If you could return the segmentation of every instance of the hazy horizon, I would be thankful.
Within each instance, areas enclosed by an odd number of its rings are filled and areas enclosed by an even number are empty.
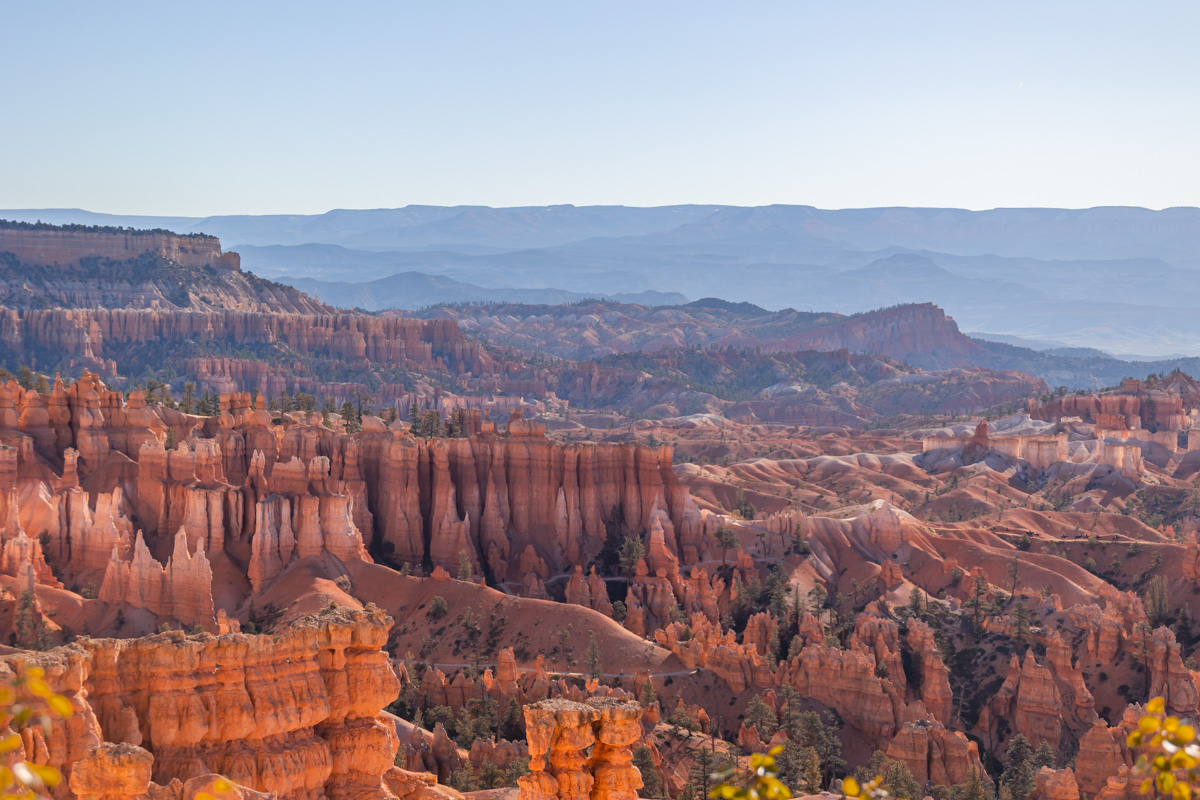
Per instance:
[[[413,202],[395,206],[341,206],[312,211],[265,211],[260,213],[216,212],[209,214],[174,214],[115,211],[104,209],[61,206],[24,207],[13,206],[0,209],[0,215],[13,212],[81,212],[98,215],[116,217],[172,218],[199,220],[211,218],[244,216],[255,217],[271,217],[294,216],[317,217],[337,212],[395,211],[410,208],[483,208],[497,210],[567,208],[602,208],[657,209],[688,206],[697,207],[709,206],[727,208],[757,209],[775,207],[811,208],[821,211],[846,212],[897,209],[920,211],[961,211],[975,213],[1002,211],[1088,211],[1108,209],[1126,209],[1156,212],[1178,210],[1200,210],[1200,201],[1194,205],[1150,206],[1125,203],[1116,203],[1087,206],[999,206],[975,208],[947,205],[891,205],[831,207],[799,202],[754,204],[686,202],[644,205],[631,203],[582,203],[560,202],[512,205],[493,205],[469,202],[453,203],[431,203]]]

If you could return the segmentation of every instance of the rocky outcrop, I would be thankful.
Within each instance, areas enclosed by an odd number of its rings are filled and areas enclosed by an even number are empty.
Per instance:
[[[640,719],[643,709],[635,702],[601,698],[578,702],[561,699],[546,700],[524,707],[530,760],[530,772],[518,780],[520,800],[577,800],[586,796],[596,800],[636,800],[643,781],[638,771],[632,764],[632,747],[641,737]]]
[[[985,775],[979,755],[977,744],[968,740],[962,732],[948,730],[938,722],[919,721],[907,723],[898,731],[886,749],[887,757],[900,761],[906,765],[918,783],[948,786],[964,783],[969,777],[972,769],[980,775]]]
[[[990,701],[987,710],[993,716],[981,715],[980,727],[985,727],[993,719],[1011,719],[1016,731],[1025,735],[1035,747],[1044,742],[1057,749],[1063,730],[1063,707],[1057,685],[1049,669],[1036,661],[1030,650],[1022,661],[1014,654],[1011,658],[1007,677],[994,698]]]
[[[711,623],[702,614],[693,614],[690,621],[690,637],[685,626],[678,622],[670,623],[664,628],[654,631],[655,640],[678,656],[688,668],[703,667],[711,670],[728,684],[731,691],[740,692],[750,686],[765,688],[775,685],[776,677],[768,663],[753,643],[738,643],[732,631],[722,631],[719,625]]]
[[[943,726],[951,723],[953,698],[949,680],[949,672],[937,647],[932,630],[929,626],[919,620],[909,620],[906,641],[913,655],[913,660],[920,672],[920,698],[929,714]]]
[[[383,652],[390,620],[380,612],[335,611],[301,620],[279,637],[233,634],[219,638],[189,638],[178,632],[132,640],[85,640],[81,646],[92,658],[86,683],[105,740],[142,746],[154,755],[153,776],[156,782],[184,781],[218,772],[250,788],[288,798],[349,797],[381,792],[382,777],[391,767],[396,745],[394,730],[378,718],[379,710],[396,696],[399,686]]]
[[[374,526],[366,468],[378,479],[377,464],[364,465],[363,443],[310,421],[275,427],[269,414],[253,408],[248,395],[223,396],[220,417],[198,417],[146,403],[137,391],[127,401],[89,373],[66,389],[58,380],[49,398],[56,415],[34,424],[28,411],[45,407],[47,398],[10,382],[0,386],[0,437],[16,446],[0,446],[0,518],[6,520],[1,535],[0,568],[14,575],[21,564],[28,563],[42,585],[59,585],[46,560],[50,558],[75,589],[98,588],[106,603],[123,603],[190,625],[216,631],[211,564],[229,554],[247,566],[252,590],[260,590],[296,560],[330,555],[343,563],[368,559],[361,524],[371,536]],[[375,437],[390,438],[392,434],[376,421]],[[25,524],[43,533],[38,538],[23,536]],[[165,447],[168,429],[178,438],[174,448]],[[80,487],[81,474],[91,489]]]
[[[1118,729],[1111,728],[1104,720],[1097,720],[1080,740],[1078,752],[1075,761],[1075,776],[1080,790],[1091,798],[1107,786],[1109,778],[1116,775],[1122,767],[1132,766],[1132,759],[1128,756],[1124,741],[1125,734]]]
[[[1153,632],[1147,657],[1147,665],[1150,675],[1150,688],[1147,697],[1164,697],[1168,709],[1175,713],[1184,715],[1195,714],[1200,708],[1200,672],[1194,672],[1185,666],[1173,631],[1165,627],[1160,627]]]
[[[307,800],[392,797],[384,786],[398,744],[393,728],[379,717],[381,708],[395,697],[399,687],[382,649],[391,621],[381,612],[369,608],[366,612],[341,610],[302,619],[278,636],[229,635],[189,637],[177,632],[130,640],[82,639],[78,644],[45,653],[23,653],[0,658],[0,673],[18,672],[33,664],[43,668],[52,690],[67,697],[75,711],[69,719],[55,719],[46,733],[34,725],[25,741],[26,757],[62,770],[72,797],[187,799],[211,787],[215,772],[240,783],[232,797]]]
[[[872,655],[854,649],[843,650],[823,645],[811,645],[806,647],[789,662],[783,662],[780,667],[779,683],[789,685],[803,696],[810,697],[831,708],[837,709],[849,724],[876,740],[887,740],[895,733],[897,724],[896,708],[887,686],[875,673],[876,660]]]
[[[1043,766],[1037,772],[1035,776],[1035,786],[1038,796],[1044,800],[1080,800],[1080,790],[1075,778],[1073,771],[1069,768],[1058,770]]]
[[[278,342],[305,356],[320,356],[357,364],[391,364],[413,369],[441,369],[456,373],[489,374],[492,362],[477,342],[466,339],[453,321],[370,316],[341,313],[280,313],[262,310],[166,310],[117,308],[5,309],[0,315],[0,341],[20,360],[45,347],[62,355],[97,362],[123,354],[128,347],[153,341],[168,346],[200,340],[233,347],[263,345]],[[217,369],[220,361],[188,362],[195,378],[202,378],[206,387],[224,391],[257,389],[262,392],[269,388],[244,379],[264,376]],[[219,383],[218,379],[233,380],[233,385]]]
[[[516,415],[509,425],[508,437],[486,432],[467,439],[418,441],[398,431],[376,445],[379,462],[378,518],[384,547],[397,560],[421,562],[425,557],[455,573],[463,556],[498,581],[521,581],[532,571],[543,579],[595,559],[612,525],[627,533],[649,534],[656,556],[667,565],[686,559],[697,560],[707,549],[706,522],[671,469],[671,449],[628,444],[557,443]]]
[[[63,266],[80,264],[84,259],[105,259],[115,261],[125,261],[149,254],[189,267],[214,267],[240,270],[240,260],[236,253],[223,254],[217,237],[194,234],[182,236],[169,231],[119,230],[76,230],[46,226],[22,226],[18,225],[0,225],[0,252],[12,253],[18,260],[28,265]]]
[[[740,313],[708,307],[701,309],[676,309],[666,316],[654,308],[598,302],[557,306],[520,316],[501,314],[486,308],[438,308],[441,314],[461,315],[464,328],[485,331],[497,343],[528,347],[535,342],[538,348],[578,362],[638,348],[650,330],[658,337],[655,341],[684,343],[710,348],[759,346],[769,351],[842,351],[846,353],[879,353],[925,367],[964,366],[978,359],[983,350],[959,331],[955,322],[934,304],[905,305],[847,318],[829,314],[816,326],[807,318],[801,323],[792,310],[747,317]]]
[[[131,562],[123,559],[118,546],[114,546],[99,592],[100,599],[113,604],[126,603],[135,608],[145,609],[156,615],[177,620],[189,628],[197,626],[214,633],[218,630],[212,590],[213,576],[211,566],[205,554],[202,540],[193,554],[189,552],[186,531],[181,528],[175,538],[173,555],[165,567],[160,565],[147,548],[140,533],[136,539]]]

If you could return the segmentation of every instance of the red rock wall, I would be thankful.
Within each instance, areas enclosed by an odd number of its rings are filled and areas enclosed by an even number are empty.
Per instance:
[[[35,346],[61,351],[64,355],[103,359],[112,345],[151,342],[178,342],[210,340],[232,345],[282,343],[302,354],[322,356],[358,363],[367,362],[403,365],[409,368],[441,367],[460,373],[487,374],[491,362],[477,342],[465,338],[455,322],[448,320],[422,320],[394,317],[370,317],[352,314],[281,314],[246,311],[180,311],[96,309],[7,310],[0,312],[0,345],[22,359],[28,348]],[[223,371],[236,381],[232,366],[222,367],[220,360],[210,360],[206,366],[192,365],[200,372]]]
[[[68,720],[56,720],[48,738],[35,726],[26,756],[61,769],[75,795],[131,798],[163,795],[151,784],[194,783],[215,772],[244,786],[286,800],[391,797],[383,785],[399,743],[392,725],[379,716],[383,708],[400,689],[383,649],[392,620],[373,607],[365,611],[339,610],[301,619],[277,636],[231,635],[190,637],[178,632],[127,640],[94,639],[42,654],[25,653],[0,659],[0,673],[18,670],[29,662],[45,667],[51,688],[69,698],[76,712]]]
[[[11,252],[23,263],[52,266],[59,265],[78,264],[82,259],[95,257],[123,261],[149,253],[157,255],[186,266],[207,266],[240,269],[240,257],[235,253],[222,254],[219,240],[212,236],[183,236],[166,233],[123,233],[81,232],[54,230],[29,230],[0,228],[0,252]]]

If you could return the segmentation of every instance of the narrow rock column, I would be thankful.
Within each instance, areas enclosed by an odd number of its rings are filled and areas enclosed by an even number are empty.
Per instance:
[[[631,746],[640,738],[641,707],[635,702],[608,698],[590,698],[584,703],[555,698],[528,705],[524,709],[530,758],[530,773],[519,779],[519,800],[635,800],[642,783],[640,773],[632,764]]]
[[[596,734],[597,741],[588,764],[594,779],[592,798],[608,800],[637,800],[638,791],[643,785],[640,773],[632,763],[632,748],[641,738],[640,720],[643,710],[638,703],[610,698],[593,698],[587,703],[597,709],[601,717]]]

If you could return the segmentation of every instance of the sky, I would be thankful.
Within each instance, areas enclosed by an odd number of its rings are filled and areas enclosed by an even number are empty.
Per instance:
[[[422,204],[543,205],[718,203],[745,205],[792,203],[834,208],[892,205],[965,207],[1139,205],[1155,208],[1200,204],[1200,49],[1194,45],[1200,10],[1196,2],[804,2],[675,2],[671,0],[288,3],[228,3],[8,3],[0,35],[0,208],[79,208],[119,214],[185,215],[303,213]]]

